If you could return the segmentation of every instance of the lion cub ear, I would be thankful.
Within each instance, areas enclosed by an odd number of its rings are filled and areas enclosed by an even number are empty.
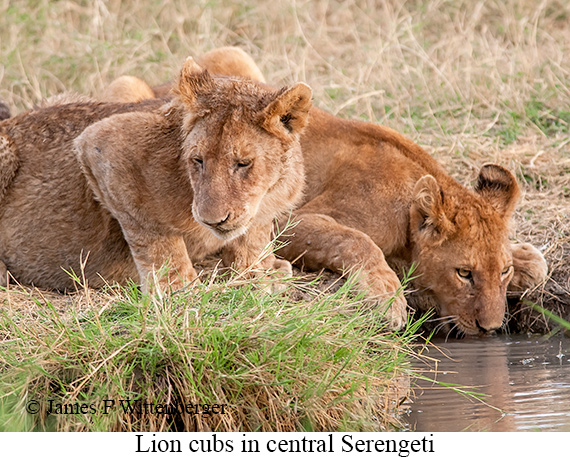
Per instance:
[[[178,95],[183,102],[189,105],[195,104],[198,96],[201,92],[207,91],[212,89],[214,84],[211,76],[208,71],[199,66],[192,57],[188,57],[185,62],[179,75],[177,83],[173,89],[173,92]]]
[[[268,131],[280,135],[288,135],[294,133],[300,133],[307,123],[309,110],[312,106],[312,91],[310,87],[303,83],[299,83],[289,88],[285,88],[278,92],[276,96],[263,110],[261,114],[261,120],[263,127]]]
[[[413,193],[413,199],[410,211],[411,228],[420,232],[425,232],[432,235],[443,234],[452,230],[452,224],[446,216],[444,211],[443,198],[443,193],[439,185],[434,177],[430,175],[425,175],[417,181]]]
[[[501,166],[493,164],[486,164],[481,169],[475,187],[475,191],[485,199],[505,218],[510,218],[516,206],[520,194],[520,190],[515,178],[511,172]]]

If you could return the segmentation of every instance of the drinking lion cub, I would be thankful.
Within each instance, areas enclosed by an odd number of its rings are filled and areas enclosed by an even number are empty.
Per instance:
[[[225,261],[242,270],[256,262],[270,239],[273,218],[292,209],[301,196],[304,178],[299,136],[305,125],[311,102],[311,90],[302,83],[278,91],[261,87],[243,78],[213,77],[189,59],[180,74],[173,99],[167,103],[157,100],[135,104],[78,103],[50,106],[19,115],[0,123],[0,259],[6,281],[6,268],[16,280],[45,288],[66,289],[74,286],[67,270],[82,271],[90,286],[101,286],[106,281],[124,282],[128,278],[138,279],[146,290],[153,285],[153,276],[166,263],[168,274],[160,279],[160,285],[178,287],[197,278],[192,262],[221,250]],[[287,270],[291,265],[270,255],[260,264],[263,268]]]
[[[417,265],[413,286],[432,299],[440,316],[447,317],[461,333],[474,335],[493,331],[503,324],[507,288],[526,289],[543,281],[547,273],[546,262],[540,252],[529,244],[512,244],[508,240],[509,226],[520,192],[514,176],[502,166],[489,164],[482,167],[473,190],[468,189],[449,176],[437,162],[419,146],[387,127],[339,118],[313,107],[310,112],[309,123],[301,137],[307,188],[302,200],[292,215],[298,224],[289,231],[288,244],[279,252],[288,260],[301,262],[311,269],[327,268],[341,273],[347,269],[361,269],[359,288],[382,302],[402,287],[395,271],[401,272],[401,266]],[[244,52],[234,48],[221,48],[210,52],[201,58],[202,65],[224,73],[257,74],[260,70],[251,67],[251,59],[241,59],[241,67],[236,64]],[[406,302],[400,293],[386,313],[394,329],[402,326],[406,318]],[[121,98],[126,94],[119,84],[112,84],[104,97]],[[166,95],[168,84],[153,89],[145,87],[146,92],[156,96]]]

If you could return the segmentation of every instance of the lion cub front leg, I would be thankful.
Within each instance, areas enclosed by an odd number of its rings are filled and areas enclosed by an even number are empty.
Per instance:
[[[369,236],[358,230],[342,225],[331,217],[323,214],[303,213],[295,216],[297,225],[284,235],[283,239],[287,244],[277,252],[291,260],[298,259],[309,268],[314,270],[326,268],[341,274],[349,271],[358,273],[358,288],[370,298],[380,304],[386,320],[392,329],[400,329],[405,325],[407,317],[407,302],[403,295],[401,284],[396,274],[389,266],[382,251],[372,240]],[[389,308],[385,307],[391,302]]]
[[[189,257],[184,239],[180,236],[172,235],[168,236],[156,234],[148,231],[142,230],[132,224],[122,224],[124,234],[134,259],[140,277],[143,293],[174,290],[179,289],[193,281],[198,277]]]
[[[508,286],[508,290],[521,292],[534,287],[542,282],[546,279],[548,272],[548,267],[545,259],[540,251],[529,243],[511,243],[511,251],[513,259],[514,275]]]
[[[250,227],[245,234],[231,241],[225,245],[222,251],[222,258],[224,265],[231,266],[235,271],[244,272],[247,277],[255,278],[270,273],[272,277],[281,278],[288,278],[292,276],[292,267],[290,262],[283,259],[279,259],[273,254],[271,242],[272,225],[266,226],[258,226]],[[283,289],[282,285],[274,282],[272,282],[269,287],[271,291],[276,292]]]

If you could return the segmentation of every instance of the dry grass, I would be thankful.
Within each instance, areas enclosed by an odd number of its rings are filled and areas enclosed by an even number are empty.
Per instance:
[[[269,81],[279,85],[303,79],[313,87],[317,105],[339,115],[382,123],[403,132],[428,149],[460,182],[471,183],[480,165],[493,161],[514,169],[525,192],[516,217],[515,240],[530,241],[543,250],[551,267],[550,281],[525,297],[568,317],[570,313],[570,290],[568,260],[570,249],[570,59],[570,3],[560,0],[420,1],[287,1],[281,2],[211,1],[187,2],[176,0],[145,2],[134,0],[125,1],[66,2],[0,0],[0,97],[7,101],[15,112],[31,107],[42,98],[67,89],[96,94],[117,75],[136,74],[155,84],[171,78],[187,55],[198,55],[217,46],[238,44],[253,56]],[[517,304],[511,311],[519,316],[520,329],[545,329],[545,321]]]

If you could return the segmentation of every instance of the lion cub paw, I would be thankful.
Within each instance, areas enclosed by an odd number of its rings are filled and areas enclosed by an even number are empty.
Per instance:
[[[195,284],[200,282],[198,275],[194,268],[187,269],[182,275],[177,270],[164,267],[158,270],[153,270],[148,273],[142,284],[142,289],[143,293],[151,295],[161,296],[183,290],[188,288]]]
[[[408,306],[402,290],[399,290],[392,303],[387,311],[385,315],[386,320],[388,324],[388,328],[394,331],[402,329],[406,325],[407,319],[407,310]]]
[[[292,266],[289,261],[275,258],[272,265],[268,271],[270,280],[266,281],[262,280],[262,288],[265,292],[273,294],[283,292],[287,287],[287,283],[281,280],[287,279],[292,277]]]
[[[511,247],[513,259],[514,273],[512,280],[509,284],[508,289],[512,291],[522,291],[534,287],[542,282],[546,279],[548,272],[548,267],[545,259],[540,251],[529,243],[523,243],[519,244],[512,244]]]
[[[286,260],[282,259],[278,259],[276,258],[271,269],[271,273],[281,278],[292,278],[292,266],[290,262]]]
[[[384,312],[384,317],[390,330],[396,331],[404,327],[407,321],[407,311],[408,305],[403,293],[403,288],[397,276],[392,270],[384,271],[380,272],[371,272],[361,282],[366,288],[366,293],[368,297],[372,299],[381,306],[380,312]]]

